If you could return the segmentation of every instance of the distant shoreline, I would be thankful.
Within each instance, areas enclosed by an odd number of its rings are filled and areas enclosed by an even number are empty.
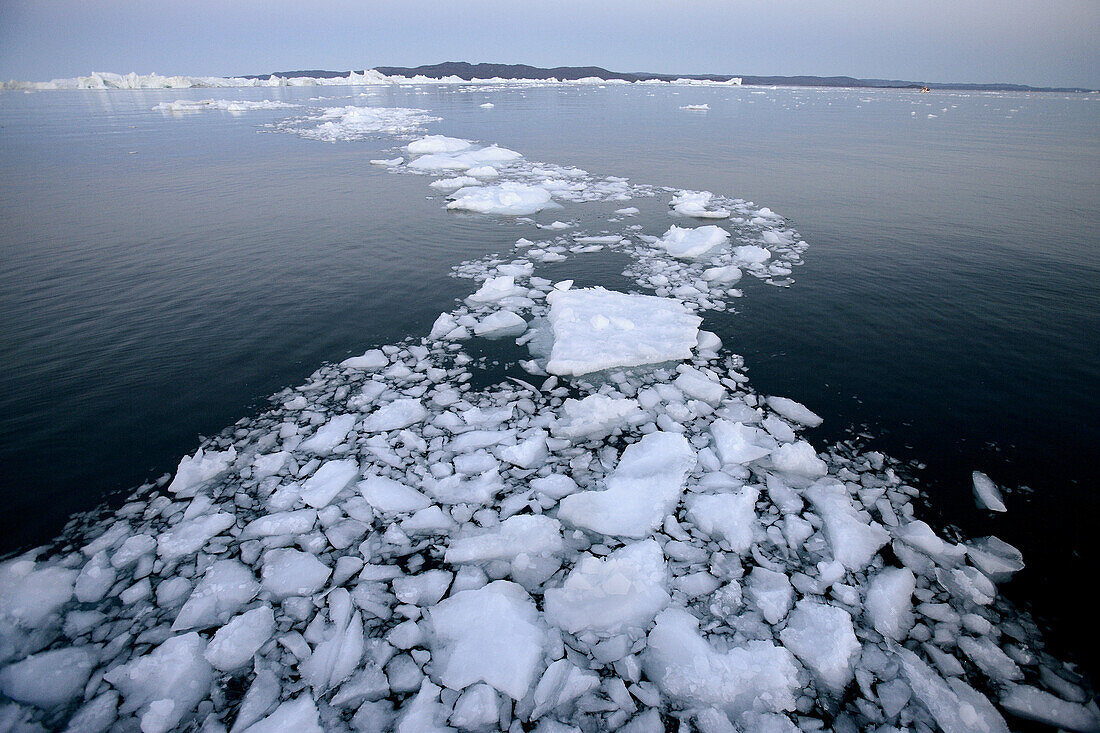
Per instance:
[[[595,77],[610,81],[674,81],[682,79],[698,81],[727,82],[739,77],[743,86],[786,86],[913,89],[927,88],[938,90],[1050,92],[1091,92],[1096,90],[1080,87],[1037,87],[1019,84],[999,83],[933,82],[881,79],[864,79],[846,76],[772,76],[717,74],[672,74],[641,72],[616,72],[594,66],[568,66],[548,68],[517,64],[501,64],[457,62],[446,62],[437,64],[413,67],[377,66],[372,69],[389,76],[441,78],[455,76],[467,81],[492,78],[513,79],[544,79],[573,80]],[[243,75],[243,78],[295,77],[334,78],[348,75],[350,71],[300,70],[258,75]]]

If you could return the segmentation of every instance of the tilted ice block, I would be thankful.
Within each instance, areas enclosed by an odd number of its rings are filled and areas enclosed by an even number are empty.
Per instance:
[[[996,484],[986,475],[979,471],[973,471],[972,476],[973,491],[977,507],[996,512],[1006,512],[1007,510],[1000,491]]]
[[[581,375],[614,367],[634,366],[689,359],[698,340],[698,328],[702,320],[688,311],[679,301],[651,296],[624,294],[599,288],[554,290],[546,297],[551,306],[549,317],[553,334],[553,341],[547,371],[559,375]]]
[[[780,635],[783,645],[790,650],[811,670],[822,685],[835,694],[841,694],[852,678],[861,647],[855,635],[851,616],[847,611],[833,606],[804,599],[798,602],[788,619],[787,625]]]
[[[359,477],[359,465],[353,458],[329,461],[320,466],[315,473],[302,484],[300,495],[302,500],[308,505],[317,509],[325,507],[347,486],[354,480]]]
[[[778,414],[791,421],[809,427],[818,427],[824,420],[802,404],[788,398],[769,396],[766,400],[767,405]]]

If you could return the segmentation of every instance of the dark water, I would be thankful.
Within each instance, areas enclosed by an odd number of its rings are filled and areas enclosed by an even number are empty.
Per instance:
[[[787,217],[811,245],[790,289],[748,282],[736,314],[707,314],[707,325],[745,358],[756,389],[799,399],[827,419],[813,437],[820,445],[862,433],[868,446],[927,465],[917,473],[940,520],[974,535],[995,534],[1023,549],[1028,565],[1006,592],[1047,620],[1057,649],[1095,670],[1093,615],[1082,599],[1099,559],[1092,538],[1097,511],[1095,472],[1100,371],[1100,109],[1094,96],[785,89],[571,88],[462,92],[407,89],[312,102],[309,97],[359,94],[349,89],[217,90],[224,99],[277,98],[314,105],[421,106],[444,118],[429,131],[497,142],[539,159],[635,180],[746,197]],[[471,286],[448,276],[450,266],[539,233],[532,226],[443,212],[423,177],[393,174],[368,164],[395,140],[324,144],[284,133],[257,134],[295,110],[169,117],[149,110],[158,101],[212,96],[210,90],[154,92],[72,92],[0,95],[0,488],[3,551],[47,541],[70,515],[171,469],[199,440],[264,405],[267,395],[300,381],[322,363],[421,332]],[[1008,488],[1009,514],[992,518],[973,508],[968,475],[977,468]],[[583,256],[549,274],[614,285],[623,263],[607,256]],[[664,198],[638,203],[647,232],[660,233],[671,223]],[[574,218],[598,227],[593,210],[567,210],[545,218]],[[679,105],[705,102],[709,113],[681,112]]]

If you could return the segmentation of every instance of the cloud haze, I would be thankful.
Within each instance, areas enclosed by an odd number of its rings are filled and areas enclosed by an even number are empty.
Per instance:
[[[1100,0],[927,0],[923,2],[767,0],[605,0],[468,0],[462,3],[416,0],[385,2],[254,0],[104,0],[0,0],[0,77],[36,80],[85,74],[93,70],[225,75],[316,68],[342,70],[380,65],[415,65],[451,60],[527,63],[543,66],[595,64],[622,71],[843,75],[934,81],[1012,82],[1042,85],[1100,87],[1097,40],[1100,35]]]

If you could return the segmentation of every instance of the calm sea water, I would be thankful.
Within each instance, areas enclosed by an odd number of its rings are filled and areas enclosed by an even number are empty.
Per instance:
[[[1057,650],[1093,667],[1095,635],[1080,595],[1100,559],[1093,542],[1100,341],[1100,108],[1096,95],[933,93],[865,90],[654,88],[650,87],[480,88],[324,89],[68,92],[0,95],[0,520],[0,552],[48,541],[71,516],[169,471],[200,439],[263,407],[273,392],[301,381],[320,364],[425,331],[471,284],[448,276],[452,265],[539,234],[535,227],[487,217],[447,215],[422,176],[396,175],[368,163],[401,142],[390,138],[330,144],[273,131],[270,125],[310,107],[352,105],[424,107],[443,119],[428,131],[499,143],[535,159],[579,166],[591,172],[748,198],[787,217],[811,245],[790,289],[747,281],[736,313],[707,314],[708,326],[745,358],[756,389],[801,400],[827,420],[811,437],[820,445],[857,436],[867,446],[925,466],[915,470],[938,526],[956,525],[972,536],[995,534],[1023,549],[1028,566],[1006,591],[1047,621]],[[228,99],[281,99],[304,109],[168,116],[150,110],[157,102],[213,95]],[[623,261],[608,255],[579,256],[540,274],[620,287]],[[1008,488],[1009,514],[990,518],[972,505],[969,476],[977,468]],[[661,233],[672,222],[663,197],[638,202],[647,233]],[[568,208],[543,219],[574,218],[595,227],[594,214]],[[710,112],[684,112],[679,106],[703,103]]]

